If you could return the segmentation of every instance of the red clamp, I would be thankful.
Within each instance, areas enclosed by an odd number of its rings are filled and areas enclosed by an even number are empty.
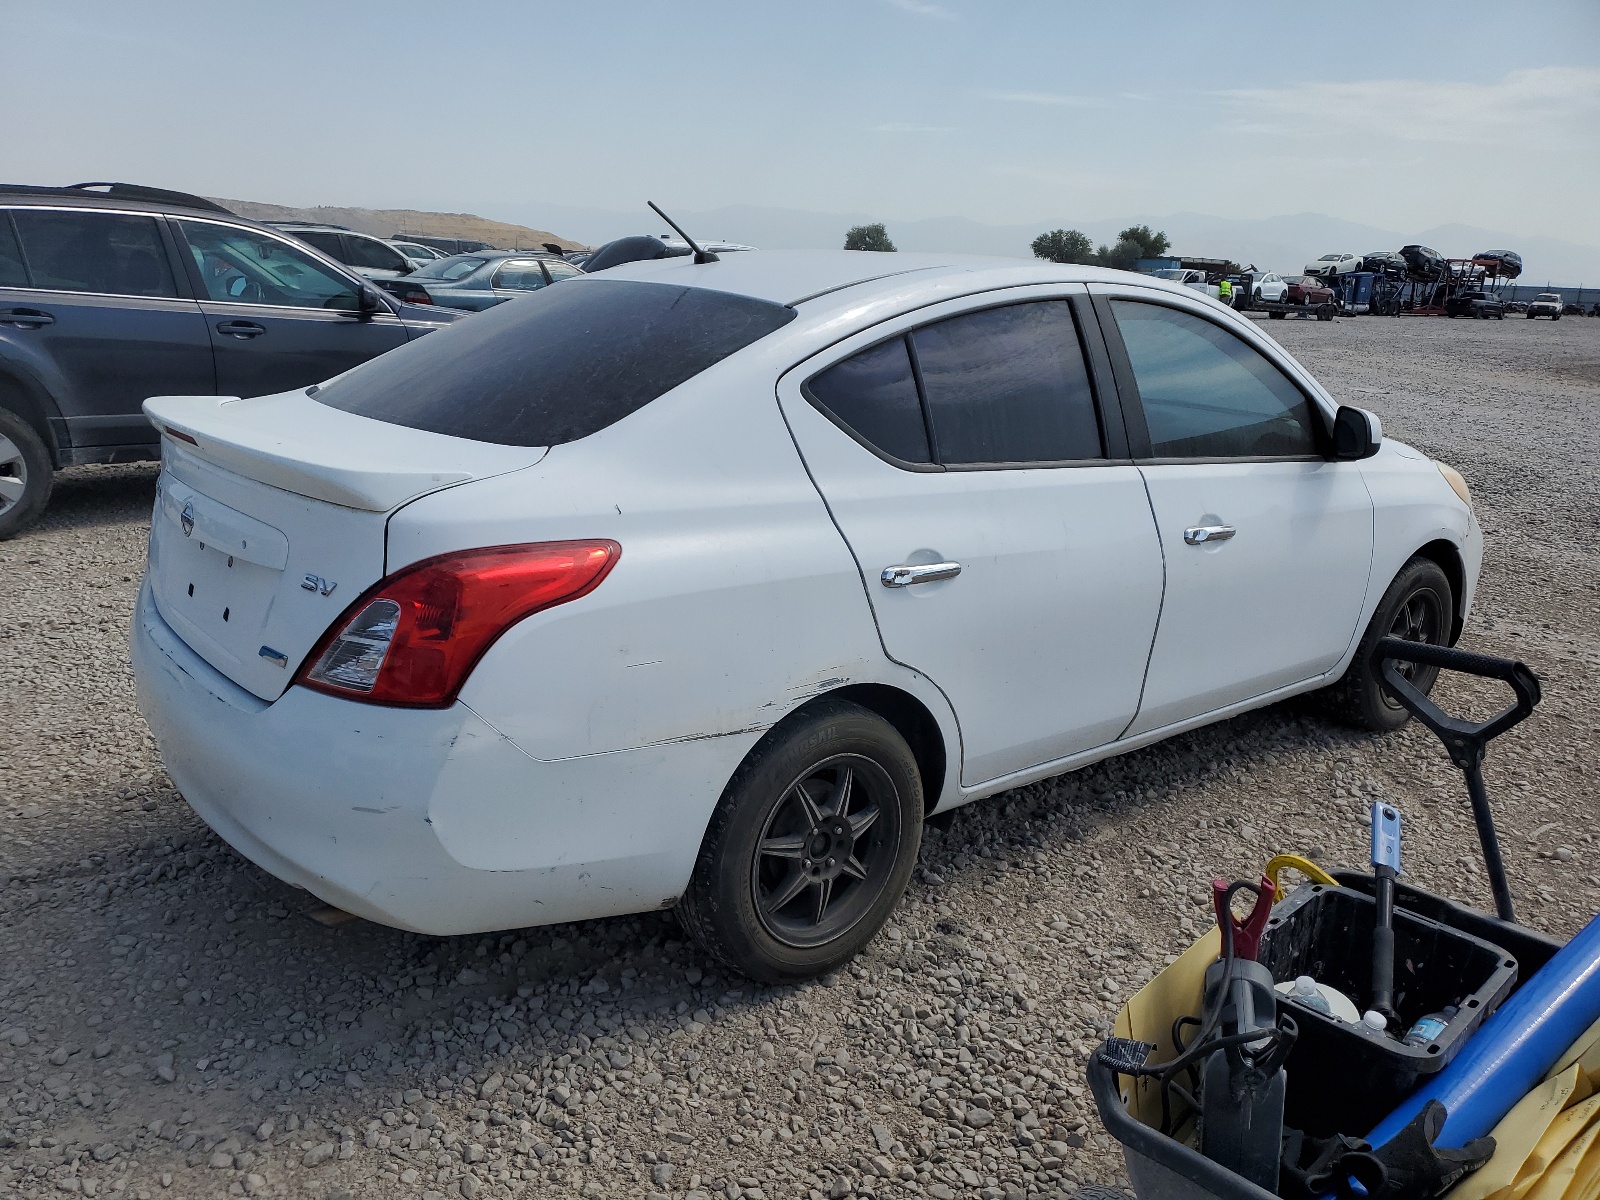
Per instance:
[[[1226,906],[1225,895],[1232,883],[1222,879],[1213,879],[1213,902],[1219,928],[1231,923],[1233,949],[1236,957],[1243,960],[1257,961],[1260,939],[1266,927],[1271,912],[1275,888],[1271,880],[1263,876],[1259,883],[1260,893],[1253,909],[1244,921],[1239,921]]]

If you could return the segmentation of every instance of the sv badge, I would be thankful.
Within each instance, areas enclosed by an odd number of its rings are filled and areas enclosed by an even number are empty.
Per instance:
[[[313,574],[306,574],[303,579],[301,587],[307,590],[318,592],[323,596],[329,596],[335,589],[338,584]]]

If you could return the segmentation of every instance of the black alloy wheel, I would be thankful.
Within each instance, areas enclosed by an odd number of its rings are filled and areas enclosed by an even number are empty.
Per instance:
[[[1395,700],[1383,685],[1380,665],[1375,658],[1376,643],[1387,635],[1439,645],[1451,644],[1455,596],[1447,576],[1436,562],[1416,556],[1407,562],[1382,597],[1344,677],[1322,693],[1329,709],[1347,723],[1376,732],[1388,732],[1402,727],[1411,713]],[[1430,692],[1439,672],[1436,667],[1397,662],[1397,671],[1424,694]]]
[[[917,759],[895,727],[878,714],[845,700],[823,700],[785,720],[752,749],[729,782],[708,825],[690,882],[676,909],[681,924],[713,957],[748,977],[771,984],[824,974],[848,961],[872,939],[902,895],[916,861],[923,824],[923,791]]]
[[[789,946],[812,947],[835,938],[857,923],[884,886],[899,838],[899,815],[892,782],[882,767],[861,755],[841,755],[816,764],[781,794],[768,816],[752,865],[751,886],[762,924],[773,937]]]

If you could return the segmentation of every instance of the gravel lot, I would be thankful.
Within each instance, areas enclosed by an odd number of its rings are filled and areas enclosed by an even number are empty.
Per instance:
[[[318,903],[266,876],[211,836],[173,792],[135,707],[123,643],[145,544],[155,471],[142,466],[69,471],[44,524],[0,549],[0,1195],[366,1196],[1013,1197],[1069,1193],[1083,1181],[1122,1182],[1121,1156],[1097,1128],[1080,1067],[1121,1000],[1207,925],[1206,880],[1254,874],[1274,850],[1305,851],[1331,865],[1363,862],[1367,800],[1383,795],[1407,814],[1409,872],[1421,885],[1488,906],[1463,789],[1436,742],[1414,727],[1381,741],[1327,724],[1310,701],[1282,705],[969,808],[928,839],[922,866],[889,931],[855,965],[816,985],[765,990],[719,976],[665,914],[449,940],[417,937],[357,922],[327,928],[309,919]],[[1389,431],[1458,466],[1472,484],[1487,533],[1488,561],[1466,645],[1527,660],[1547,684],[1539,714],[1495,745],[1487,769],[1522,919],[1565,937],[1600,906],[1597,784],[1600,478],[1594,464],[1600,408],[1600,321],[1474,323],[1406,318],[1274,323],[1267,327],[1344,399],[1379,411]],[[1446,701],[1488,712],[1489,689],[1449,682]]]

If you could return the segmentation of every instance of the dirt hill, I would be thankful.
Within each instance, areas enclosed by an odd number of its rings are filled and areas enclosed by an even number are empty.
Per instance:
[[[224,198],[211,198],[239,216],[258,221],[303,221],[333,224],[385,238],[392,238],[409,234],[481,240],[495,246],[514,249],[538,248],[548,241],[569,250],[583,248],[582,244],[546,231],[485,218],[472,214],[323,206],[303,208]]]

